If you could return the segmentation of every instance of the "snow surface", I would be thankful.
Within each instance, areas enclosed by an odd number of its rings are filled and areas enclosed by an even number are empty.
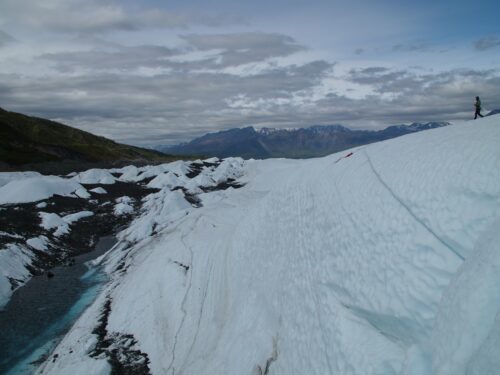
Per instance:
[[[66,196],[71,196],[71,193],[83,188],[80,184],[75,181],[55,176],[40,176],[38,177],[30,177],[13,180],[0,188],[0,205],[6,204],[25,203],[34,202],[49,198],[56,194]]]
[[[163,188],[160,192],[152,194],[146,197],[146,201],[143,205],[144,213],[138,219],[134,220],[130,226],[119,234],[118,238],[123,241],[130,242],[136,242],[147,238],[160,228],[173,222],[180,217],[185,216],[188,210],[193,207],[186,201],[182,192],[178,190],[172,191]]]
[[[97,187],[97,188],[92,189],[89,191],[97,194],[107,194],[107,191],[101,187]]]
[[[112,170],[115,173],[123,173],[118,180],[129,182],[139,182],[152,177],[156,177],[168,172],[170,172],[178,176],[184,176],[190,172],[190,168],[191,162],[187,162],[179,160],[174,162],[153,166],[147,166],[139,168],[133,166],[129,166],[119,169]]]
[[[87,184],[115,184],[115,179],[111,173],[107,170],[99,169],[91,169],[80,173],[73,177],[72,179],[80,183]]]
[[[88,217],[94,215],[94,213],[90,211],[82,211],[76,213],[67,215],[62,217],[54,213],[39,212],[39,215],[42,220],[40,226],[46,230],[50,230],[55,228],[54,236],[59,237],[63,235],[69,234],[70,230],[70,225],[79,220],[85,217]]]
[[[0,231],[0,236],[16,239],[23,239],[23,237],[19,235],[15,234],[8,233],[3,231]]]
[[[434,354],[432,364],[434,373],[446,375],[476,374],[474,375],[489,374],[500,369],[500,250],[500,220],[492,224],[475,245],[474,255],[466,259],[448,287],[443,296],[433,332],[429,343],[430,353]]]
[[[7,244],[6,246],[0,249],[0,263],[1,267],[0,278],[0,309],[7,303],[13,293],[13,289],[9,279],[18,280],[18,282],[22,282],[30,278],[31,275],[27,268],[32,262],[32,253],[24,246],[16,244]]]
[[[224,181],[229,178],[234,179],[241,177],[243,173],[242,168],[243,163],[242,159],[236,158],[229,158],[222,161],[221,163],[216,169],[212,176],[212,177],[217,184]]]
[[[226,159],[209,177],[219,183],[230,177],[247,184],[242,188],[199,194],[203,207],[193,208],[179,191],[162,190],[145,198],[142,215],[119,235],[120,242],[101,259],[112,280],[92,306],[84,313],[56,349],[59,360],[46,362],[38,372],[45,374],[85,374],[88,368],[103,366],[103,359],[88,356],[96,337],[92,332],[108,297],[112,301],[106,329],[111,334],[131,334],[138,341],[134,348],[148,354],[152,374],[262,374],[423,375],[474,374],[489,375],[498,374],[500,342],[500,116],[418,133],[354,149],[319,159],[248,161]]]
[[[0,187],[1,187],[12,181],[16,180],[20,180],[26,178],[34,177],[38,177],[42,176],[40,173],[36,172],[0,172]]]
[[[114,214],[118,216],[119,216],[132,213],[134,210],[134,206],[133,208],[132,204],[134,200],[131,198],[127,196],[122,196],[124,197],[117,198],[116,201],[117,203],[114,208]]]
[[[189,173],[190,171],[190,167],[191,163],[180,160],[176,161],[162,165],[164,171],[168,171],[173,173],[179,176],[183,176]]]
[[[91,196],[85,188],[80,188],[75,191],[75,195],[81,198],[86,199],[90,198]]]
[[[112,173],[120,173],[121,175],[118,180],[125,181],[133,181],[137,176],[139,172],[139,169],[135,166],[126,166],[128,167],[123,167],[125,168],[111,170]]]
[[[45,236],[41,235],[41,236],[31,238],[26,241],[26,244],[37,250],[41,251],[45,251],[47,250],[48,238]]]
[[[141,172],[134,178],[130,181],[137,182],[142,181],[148,178],[154,177],[157,176],[165,171],[161,165],[159,166],[148,167],[144,167],[138,171]]]
[[[167,173],[162,172],[153,179],[147,184],[148,187],[153,188],[161,189],[167,186],[170,190],[171,189],[177,186],[183,186],[183,181],[172,172],[165,172]]]

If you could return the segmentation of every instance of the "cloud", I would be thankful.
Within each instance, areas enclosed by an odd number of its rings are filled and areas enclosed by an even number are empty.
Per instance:
[[[496,47],[500,45],[500,37],[496,36],[489,36],[480,39],[473,43],[476,50],[482,51],[490,49]]]
[[[200,34],[183,32],[178,38],[172,40],[172,31],[162,33],[155,31],[138,33],[122,44],[113,35],[84,32],[57,37],[44,45],[45,38],[17,43],[13,51],[0,57],[0,104],[7,109],[57,120],[122,142],[145,145],[184,141],[207,132],[242,126],[258,126],[289,127],[337,123],[364,128],[377,124],[381,126],[404,121],[448,120],[470,116],[471,98],[480,95],[486,108],[500,108],[500,81],[497,70],[453,70],[438,72],[407,67],[391,68],[382,62],[353,69],[343,67],[341,63],[335,64],[321,54],[315,53],[290,36],[275,33],[251,32]],[[99,2],[98,6],[109,7],[110,11],[92,26],[77,25],[73,30],[108,30],[144,27],[126,11],[111,0]],[[45,0],[49,9],[63,0]],[[147,43],[140,41],[154,34],[155,40]],[[64,0],[71,4],[82,4],[82,0]],[[153,24],[162,24],[166,21],[148,19]]]
[[[467,80],[472,81],[476,80],[480,81],[494,77],[497,71],[493,70],[470,70],[459,69],[446,72],[436,73],[423,73],[417,70],[406,70],[402,69],[396,70],[383,67],[371,67],[360,69],[352,69],[345,78],[349,81],[361,85],[367,85],[375,92],[381,94],[392,94],[395,96],[400,96],[410,92],[413,96],[429,90],[429,87],[438,87],[445,84]]]
[[[157,8],[126,9],[119,1],[113,0],[100,1],[96,0],[48,0],[41,2],[37,0],[3,0],[0,22],[39,30],[66,33],[97,33],[109,31],[123,30],[128,31],[156,28],[186,28],[192,25],[201,25],[211,27],[217,27],[222,25],[239,24],[245,21],[241,17],[225,13],[211,14],[193,11],[167,11]]]
[[[1,30],[0,31],[0,47],[1,47],[14,42],[16,41],[16,39],[12,37],[12,36]]]
[[[368,67],[370,68],[356,69],[351,70],[346,78],[351,82],[362,85],[369,85],[376,92],[381,93],[392,93],[396,92],[399,93],[403,90],[408,90],[418,85],[420,80],[418,79],[417,75],[409,71],[397,70],[393,70],[383,67]]]
[[[220,71],[226,68],[264,62],[274,58],[286,57],[306,49],[293,39],[287,36],[279,34],[253,33],[237,33],[235,34],[200,35],[195,34],[180,36],[185,43],[183,47],[170,48],[156,45],[125,46],[115,43],[107,43],[103,40],[98,38],[78,38],[79,43],[83,41],[86,45],[85,49],[68,52],[45,53],[37,57],[50,63],[53,68],[60,72],[87,72],[91,71],[100,72],[107,71],[136,72],[143,68],[143,73],[152,69],[155,73],[169,71],[216,70]]]
[[[372,88],[374,93],[360,100],[352,101],[334,95],[325,99],[325,103],[332,107],[334,102],[345,104],[345,114],[342,119],[351,120],[368,118],[374,121],[384,122],[399,121],[432,121],[460,119],[470,118],[474,97],[479,94],[490,110],[500,106],[498,98],[500,94],[500,80],[499,71],[491,69],[486,70],[458,69],[435,73],[422,73],[417,71],[403,70],[394,70],[382,67],[372,67],[363,69],[351,70],[345,79],[351,82]],[[352,110],[357,107],[361,113]]]
[[[376,67],[371,67],[354,70],[351,70],[351,75],[356,75],[367,76],[378,75],[382,73],[385,73],[389,71],[389,69],[385,67],[375,66]]]
[[[425,42],[413,42],[409,43],[401,43],[397,44],[392,47],[392,50],[396,52],[416,52],[429,50],[429,45]]]
[[[181,36],[183,39],[195,48],[202,51],[215,50],[222,50],[220,63],[225,66],[240,65],[252,62],[265,60],[271,58],[288,56],[294,53],[305,50],[305,47],[300,45],[292,38],[287,35],[252,32],[247,33],[225,34],[206,35],[194,34]]]
[[[127,143],[147,145],[185,141],[210,131],[250,125],[283,127],[338,123],[366,128],[375,122],[381,125],[415,121],[436,121],[470,117],[474,95],[480,95],[485,105],[491,109],[500,106],[500,78],[497,71],[489,70],[460,70],[422,75],[402,70],[396,71],[378,66],[352,71],[346,79],[354,79],[358,84],[374,86],[397,94],[388,98],[379,93],[356,99],[332,92],[317,98],[313,95],[317,87],[331,72],[332,64],[324,61],[313,61],[307,64],[276,67],[252,76],[238,76],[222,73],[178,72],[174,74],[160,74],[149,77],[111,73],[89,74],[70,78],[58,75],[34,79],[15,75],[0,75],[0,103],[8,109],[60,120],[74,126]]]
[[[170,63],[167,59],[179,53],[178,51],[163,46],[151,45],[147,45],[133,46],[129,47],[116,44],[104,45],[89,50],[69,52],[48,53],[40,55],[39,58],[52,63],[53,67],[60,72],[77,72],[82,70],[87,71],[125,71],[136,70],[142,67],[147,68],[166,68],[174,66],[174,63]]]
[[[134,143],[146,142],[145,135],[149,143],[163,139],[186,139],[212,129],[221,129],[230,126],[238,126],[260,116],[272,118],[275,111],[281,112],[293,102],[295,96],[310,90],[321,81],[332,65],[324,61],[314,61],[309,63],[298,65],[276,66],[251,76],[238,76],[219,72],[211,73],[183,71],[145,76],[130,74],[103,72],[90,72],[73,76],[58,74],[38,78],[13,75],[0,75],[0,101],[6,108],[50,118],[60,119],[71,125],[125,142]],[[243,93],[249,102],[268,104],[248,112],[248,108],[228,105],[228,101]],[[152,49],[153,53],[168,54],[170,50]],[[280,102],[284,103],[282,109],[273,109],[273,105]],[[143,50],[152,50],[143,46]]]

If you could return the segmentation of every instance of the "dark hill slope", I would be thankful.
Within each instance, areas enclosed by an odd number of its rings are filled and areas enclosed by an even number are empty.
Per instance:
[[[129,162],[153,162],[170,161],[175,158],[159,152],[121,144],[115,142],[111,140],[52,121],[44,119],[7,111],[0,109],[0,161],[5,169],[25,169],[21,166],[36,166],[48,163],[95,164],[111,165]]]

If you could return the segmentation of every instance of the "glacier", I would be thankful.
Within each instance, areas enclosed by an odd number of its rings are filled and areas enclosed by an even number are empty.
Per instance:
[[[118,235],[118,244],[94,262],[103,266],[111,279],[92,305],[83,313],[46,362],[37,370],[37,374],[109,374],[114,361],[131,361],[152,374],[243,374],[442,375],[497,374],[500,363],[500,134],[500,116],[491,117],[439,128],[353,149],[322,158],[305,160],[272,159],[263,161],[228,158],[216,168],[204,168],[194,183],[185,176],[187,170],[182,163],[175,164],[187,191],[196,196],[200,204],[190,204],[181,190],[172,191],[173,167],[152,167],[140,171],[131,167],[122,169],[122,179],[155,178],[153,184],[161,190],[144,198],[142,214]],[[231,178],[244,187],[213,191],[199,189],[200,183],[209,186]]]

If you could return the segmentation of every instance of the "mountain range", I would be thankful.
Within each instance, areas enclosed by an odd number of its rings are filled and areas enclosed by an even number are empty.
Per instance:
[[[258,130],[252,127],[236,128],[204,135],[189,142],[173,146],[158,146],[157,150],[174,155],[197,155],[209,157],[215,156],[220,157],[237,156],[245,158],[255,158],[262,159],[275,157],[296,158],[306,158],[322,156],[347,149],[353,147],[393,138],[407,134],[450,125],[448,122],[429,122],[427,123],[414,123],[410,125],[398,125],[390,126],[382,130],[352,130],[341,125],[313,126],[307,128],[289,129],[263,128]]]

